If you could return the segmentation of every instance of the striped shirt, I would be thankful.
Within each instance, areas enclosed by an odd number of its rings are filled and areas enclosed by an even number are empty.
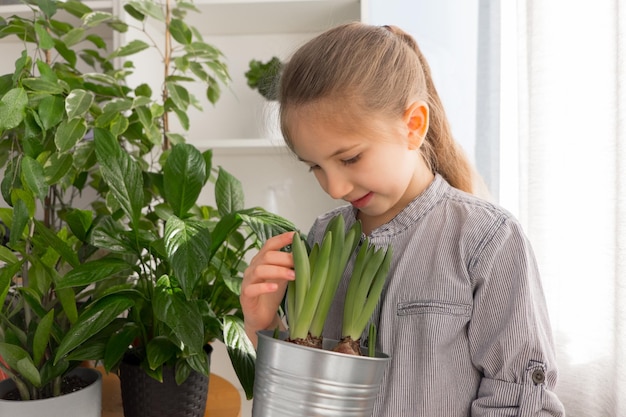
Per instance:
[[[374,407],[375,417],[564,416],[563,406],[552,390],[556,384],[557,372],[550,326],[538,270],[530,245],[518,222],[503,209],[453,188],[437,174],[431,185],[390,222],[371,232],[370,239],[377,246],[392,244],[394,257],[385,290],[373,318],[378,328],[377,349],[392,356]],[[340,339],[343,302],[351,269],[349,265],[333,304],[324,333],[325,338]],[[311,243],[320,241],[327,223],[336,213],[343,213],[348,228],[355,220],[356,210],[349,206],[343,206],[320,216],[315,222],[308,236]]]

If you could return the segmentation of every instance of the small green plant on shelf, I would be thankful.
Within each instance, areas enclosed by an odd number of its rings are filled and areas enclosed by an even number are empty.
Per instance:
[[[254,59],[249,62],[249,68],[245,75],[249,87],[256,90],[268,101],[272,101],[277,99],[277,93],[278,83],[282,69],[283,64],[279,58],[274,56],[269,60],[265,62]]]

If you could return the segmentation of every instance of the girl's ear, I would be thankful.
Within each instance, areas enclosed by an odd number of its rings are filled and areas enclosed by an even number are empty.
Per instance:
[[[408,139],[409,149],[418,149],[422,144],[427,134],[429,123],[429,109],[427,104],[422,101],[417,101],[410,104],[407,108],[404,114],[404,121],[406,124],[408,131]]]

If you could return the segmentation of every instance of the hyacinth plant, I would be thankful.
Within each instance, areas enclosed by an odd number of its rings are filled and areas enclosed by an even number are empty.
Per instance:
[[[322,331],[331,305],[347,264],[361,240],[361,224],[357,221],[345,233],[345,221],[340,213],[330,221],[325,231],[321,244],[315,243],[310,251],[298,233],[294,236],[292,247],[296,279],[288,284],[287,295],[287,315],[289,327],[289,342],[316,348],[323,348]],[[388,273],[392,256],[391,246],[375,248],[366,237],[362,242],[356,257],[345,299],[341,341],[332,349],[338,352],[361,356],[360,339],[367,326],[381,296]],[[375,328],[370,326],[370,340],[375,340]],[[369,344],[373,347],[368,352],[369,356],[374,354],[373,344]]]

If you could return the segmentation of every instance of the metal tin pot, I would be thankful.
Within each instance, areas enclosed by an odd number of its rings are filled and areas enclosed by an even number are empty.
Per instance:
[[[298,345],[284,341],[286,334],[282,334],[277,338],[272,337],[272,331],[257,332],[258,342],[254,388],[253,417],[299,417],[316,416],[367,417],[371,416],[375,399],[378,393],[381,381],[390,357],[380,352],[375,357],[346,355],[329,350],[336,344],[337,340],[324,340],[324,349],[316,349]]]

